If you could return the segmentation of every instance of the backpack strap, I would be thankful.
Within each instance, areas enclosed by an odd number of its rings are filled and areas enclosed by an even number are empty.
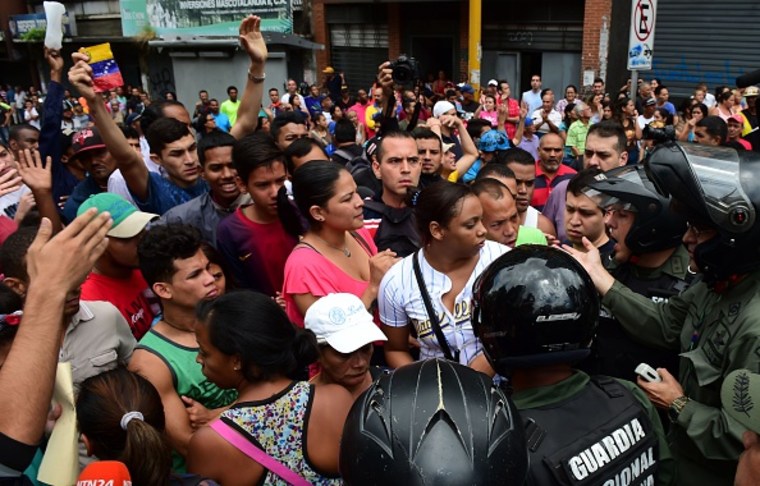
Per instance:
[[[338,149],[333,152],[333,155],[345,160],[344,165],[349,163],[350,162],[351,162],[354,157],[354,156],[344,149]]]
[[[220,419],[217,419],[210,423],[210,427],[229,443],[266,469],[294,486],[313,486],[309,482],[276,459],[271,456],[245,438],[237,431]]]

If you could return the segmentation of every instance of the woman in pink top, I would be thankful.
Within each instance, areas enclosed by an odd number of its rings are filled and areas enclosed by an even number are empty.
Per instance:
[[[300,242],[293,250],[286,263],[283,292],[288,317],[298,326],[303,327],[303,319],[307,309],[318,299],[331,293],[342,292],[353,294],[361,298],[367,308],[371,308],[377,297],[377,290],[384,274],[397,259],[395,253],[389,250],[378,252],[369,232],[363,228],[363,201],[356,191],[357,187],[350,173],[341,166],[330,162],[314,161],[299,167],[292,176],[293,192],[298,209],[309,225]],[[296,214],[284,214],[284,224],[301,224]],[[289,211],[293,205],[282,205]]]
[[[493,128],[498,127],[498,113],[496,109],[496,99],[494,95],[488,94],[484,96],[484,100],[483,104],[476,111],[475,116],[482,119],[488,120],[491,124]]]

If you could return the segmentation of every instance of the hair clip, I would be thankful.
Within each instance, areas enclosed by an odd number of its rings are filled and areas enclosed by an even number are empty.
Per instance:
[[[22,317],[24,311],[20,310],[9,314],[0,314],[0,329],[5,326],[15,326],[19,325],[21,320],[21,315]]]

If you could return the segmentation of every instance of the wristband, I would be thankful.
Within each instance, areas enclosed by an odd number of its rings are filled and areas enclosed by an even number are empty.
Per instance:
[[[266,78],[266,74],[262,73],[261,77],[257,77],[252,73],[250,68],[249,68],[247,73],[248,75],[248,79],[254,83],[258,84],[264,82]]]

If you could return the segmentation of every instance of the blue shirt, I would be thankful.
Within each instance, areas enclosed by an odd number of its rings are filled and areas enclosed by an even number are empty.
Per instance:
[[[305,105],[311,115],[314,116],[322,112],[322,107],[321,103],[324,97],[320,96],[315,97],[311,96],[308,96],[304,98]]]
[[[676,109],[674,105],[671,102],[667,101],[662,106],[658,106],[658,108],[663,108],[668,111],[671,115],[675,116],[676,114]]]
[[[528,112],[529,114],[542,107],[542,101],[540,91],[535,93],[532,89],[522,94],[522,101],[528,105]]]
[[[42,124],[39,141],[39,150],[43,161],[49,155],[52,161],[52,189],[54,201],[58,202],[61,196],[70,195],[74,189],[80,182],[66,167],[61,161],[62,151],[61,136],[61,124],[63,107],[64,89],[62,85],[51,80],[48,84],[48,91],[43,105]],[[73,215],[76,216],[76,208]]]
[[[214,116],[216,127],[225,132],[229,132],[231,128],[231,124],[229,118],[224,114],[220,112],[219,114],[211,114]]]
[[[91,196],[106,191],[98,185],[90,175],[76,185],[71,193],[69,198],[66,202],[61,214],[64,223],[68,224],[76,218],[79,206]]]
[[[469,183],[475,179],[482,165],[482,159],[477,159],[471,167],[467,171],[462,178],[465,183]]]
[[[141,211],[162,215],[174,207],[186,202],[205,193],[208,189],[207,184],[200,178],[194,185],[187,188],[182,188],[168,180],[153,172],[149,172],[148,187],[148,192],[146,200],[142,201],[130,190],[130,193]]]

